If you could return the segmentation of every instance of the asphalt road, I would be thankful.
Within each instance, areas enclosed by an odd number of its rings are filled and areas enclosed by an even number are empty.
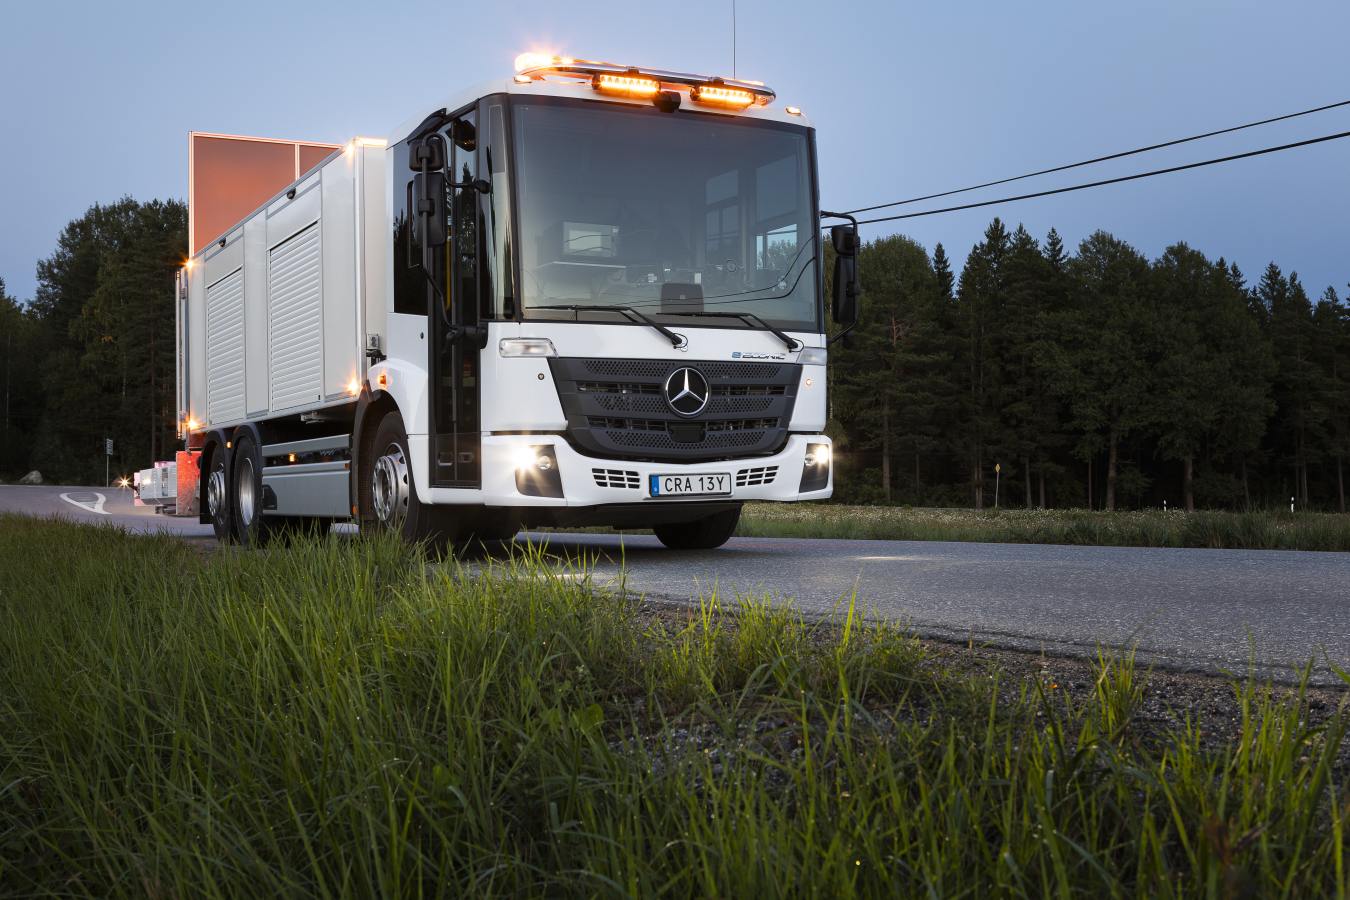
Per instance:
[[[807,616],[830,616],[856,591],[860,608],[870,616],[899,622],[921,635],[1057,653],[1093,654],[1098,646],[1136,649],[1141,660],[1183,669],[1245,671],[1253,661],[1261,672],[1287,679],[1311,659],[1318,665],[1318,681],[1335,680],[1327,662],[1350,670],[1350,553],[1114,548],[1003,544],[738,538],[716,551],[671,553],[650,536],[569,534],[524,534],[516,540],[548,541],[550,550],[588,561],[598,584],[616,584],[622,565],[627,590],[686,604],[715,590],[721,598],[766,597],[793,604]],[[0,509],[208,538],[211,528],[132,506],[128,492],[114,489],[2,486]]]
[[[14,512],[42,516],[57,516],[88,523],[117,525],[134,531],[152,532],[165,531],[189,537],[212,537],[211,526],[198,524],[195,517],[182,519],[157,514],[152,507],[135,507],[130,489],[93,487],[44,485],[36,486],[0,485],[0,512]]]
[[[1331,553],[932,542],[740,538],[717,551],[673,555],[648,536],[532,535],[571,555],[595,559],[594,577],[608,583],[618,577],[620,557],[626,569],[626,589],[681,602],[716,591],[723,600],[745,597],[791,600],[805,615],[834,616],[855,590],[859,607],[869,615],[902,623],[920,635],[1062,654],[1093,655],[1099,646],[1135,649],[1141,662],[1182,669],[1246,672],[1251,664],[1261,672],[1288,681],[1311,659],[1317,664],[1316,681],[1340,683],[1326,663],[1350,670],[1350,554]]]

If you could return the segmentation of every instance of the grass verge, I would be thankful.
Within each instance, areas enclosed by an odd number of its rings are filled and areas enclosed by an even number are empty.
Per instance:
[[[1346,708],[1312,711],[1306,687],[1285,695],[1253,683],[1233,684],[1224,740],[1214,741],[1212,722],[1189,718],[1160,727],[1139,715],[1147,683],[1128,658],[1101,657],[1086,688],[1071,697],[1040,681],[951,668],[900,631],[860,625],[846,606],[835,625],[808,625],[788,610],[708,599],[691,612],[656,614],[642,604],[593,592],[583,572],[562,571],[531,552],[473,570],[430,565],[421,551],[383,540],[316,539],[260,552],[202,552],[173,539],[0,516],[0,894],[164,896],[496,895],[713,896],[847,895],[1342,896],[1347,892]]]
[[[1243,513],[1208,511],[1189,513],[1157,510],[1118,512],[1082,510],[982,510],[857,506],[819,503],[797,504],[747,503],[737,533],[743,536],[995,542],[1113,546],[1350,551],[1350,516],[1325,513],[1293,513],[1274,511]]]

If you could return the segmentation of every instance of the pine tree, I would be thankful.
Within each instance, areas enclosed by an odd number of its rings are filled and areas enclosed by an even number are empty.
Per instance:
[[[1212,273],[1214,298],[1211,321],[1203,323],[1202,339],[1212,344],[1223,367],[1216,387],[1221,413],[1212,447],[1213,456],[1234,468],[1230,475],[1235,487],[1226,497],[1216,491],[1209,492],[1217,499],[1235,502],[1240,494],[1243,508],[1252,506],[1249,466],[1260,462],[1259,450],[1274,410],[1274,402],[1271,395],[1275,366],[1268,338],[1261,324],[1262,318],[1253,314],[1253,301],[1240,268],[1219,258]]]
[[[1070,266],[1076,296],[1068,351],[1075,377],[1067,386],[1073,421],[1078,437],[1077,452],[1089,460],[1104,447],[1107,452],[1107,479],[1104,504],[1108,511],[1116,508],[1121,443],[1151,420],[1154,393],[1159,324],[1149,287],[1149,262],[1131,246],[1100,230],[1082,242]]]
[[[985,469],[991,441],[998,441],[1000,420],[998,405],[1001,389],[1001,370],[997,356],[997,339],[1005,305],[1003,269],[1010,245],[1009,235],[1001,220],[996,217],[985,232],[984,240],[972,249],[958,283],[955,310],[959,337],[957,361],[963,386],[961,442],[965,451],[974,507],[984,508]]]
[[[1336,508],[1342,513],[1346,512],[1345,459],[1350,453],[1350,312],[1330,285],[1319,300],[1313,314],[1313,351],[1319,375],[1319,411],[1323,418],[1320,431],[1325,452],[1334,466],[1334,487]]]
[[[1053,248],[1054,259],[1043,254],[1031,234],[1019,225],[1009,243],[1003,281],[1007,299],[999,339],[999,354],[1004,369],[1000,448],[1017,461],[1022,479],[1022,500],[1028,508],[1038,504],[1032,481],[1034,467],[1042,473],[1039,505],[1045,506],[1045,460],[1061,446],[1061,407],[1056,388],[1058,365],[1057,348],[1060,343],[1064,308],[1062,280],[1063,245]]]
[[[1292,475],[1290,492],[1301,508],[1310,504],[1309,469],[1315,455],[1322,418],[1319,400],[1319,374],[1313,355],[1313,328],[1312,305],[1295,273],[1286,279],[1276,264],[1270,263],[1255,293],[1260,305],[1267,313],[1270,338],[1276,364],[1273,395],[1277,407],[1270,439],[1277,459]]]
[[[950,263],[943,246],[940,242],[935,245],[933,254],[932,265],[936,278],[940,298],[949,302],[954,300],[954,278]]]

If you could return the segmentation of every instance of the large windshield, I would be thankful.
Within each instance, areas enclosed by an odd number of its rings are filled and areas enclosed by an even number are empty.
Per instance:
[[[581,102],[514,102],[521,270],[520,297],[530,317],[606,317],[605,307],[628,306],[656,319],[689,323],[700,317],[674,319],[675,314],[748,313],[784,330],[820,331],[816,261],[818,225],[814,220],[809,147],[806,129],[723,116]],[[581,311],[544,311],[541,306],[583,306]],[[705,317],[708,324],[731,320]]]

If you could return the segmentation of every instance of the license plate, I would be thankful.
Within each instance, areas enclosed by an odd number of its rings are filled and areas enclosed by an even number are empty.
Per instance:
[[[731,482],[729,473],[697,473],[693,474],[653,474],[649,476],[649,496],[654,497],[679,496],[727,496],[731,494]]]

